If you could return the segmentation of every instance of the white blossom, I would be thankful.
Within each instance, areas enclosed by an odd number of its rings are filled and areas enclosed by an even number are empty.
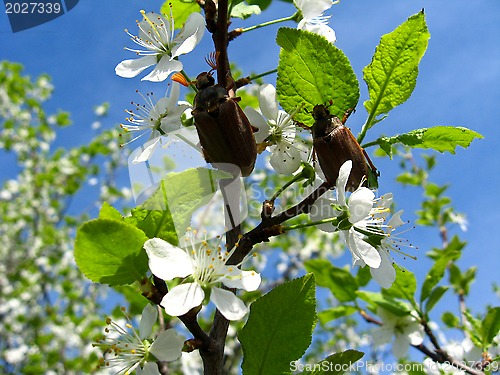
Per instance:
[[[242,318],[249,310],[242,301],[231,292],[219,287],[221,283],[227,287],[254,291],[259,287],[261,280],[260,274],[253,271],[243,271],[238,268],[239,265],[226,265],[227,261],[238,247],[234,246],[231,251],[223,251],[220,245],[220,237],[217,246],[211,247],[206,240],[195,245],[193,236],[196,235],[196,231],[188,233],[186,246],[182,248],[173,245],[159,238],[154,238],[147,241],[144,246],[149,258],[149,267],[152,273],[157,277],[164,280],[171,280],[175,278],[184,278],[191,276],[187,281],[172,288],[163,298],[161,305],[169,315],[178,316],[185,314],[194,307],[200,306],[205,298],[205,292],[210,293],[210,299],[228,320],[237,320]]]
[[[174,23],[172,17],[168,18],[153,12],[147,14],[141,10],[144,20],[138,23],[139,33],[138,37],[126,31],[134,42],[139,45],[142,49],[126,49],[135,53],[139,56],[143,56],[137,59],[125,60],[118,64],[115,69],[116,74],[122,77],[129,78],[135,77],[148,67],[156,65],[152,72],[141,79],[145,80],[159,82],[164,81],[173,72],[177,72],[183,70],[183,64],[177,60],[178,56],[191,52],[200,41],[203,35],[205,27],[205,21],[203,16],[199,13],[193,13],[190,15],[179,33],[174,38]]]
[[[255,138],[261,153],[268,145],[271,152],[270,163],[274,170],[279,173],[288,175],[296,171],[301,166],[301,153],[295,143],[297,128],[292,118],[293,114],[289,114],[282,110],[278,110],[278,104],[276,96],[276,90],[274,86],[270,84],[263,84],[258,91],[258,98],[261,113],[251,107],[246,107],[244,111],[252,125],[259,129],[254,134]]]
[[[366,236],[364,233],[371,231],[370,225],[374,224],[372,216],[370,216],[375,200],[375,195],[371,190],[365,187],[358,187],[347,199],[346,194],[346,186],[352,167],[352,161],[348,160],[340,168],[336,186],[336,199],[320,198],[312,205],[310,216],[312,221],[315,222],[334,217],[338,219],[337,226],[330,223],[316,225],[320,230],[333,232],[338,230],[340,237],[351,251],[353,259],[353,265],[362,262],[372,268],[378,268],[381,263],[381,257],[377,249],[365,240]]]
[[[303,17],[296,28],[309,31],[325,37],[329,42],[334,43],[336,42],[336,36],[334,30],[328,26],[330,16],[324,16],[323,13],[335,3],[331,0],[294,0],[295,5],[301,12]]]
[[[127,118],[128,124],[121,124],[121,127],[127,132],[139,132],[139,134],[127,143],[129,143],[149,133],[149,138],[142,150],[134,159],[132,163],[139,163],[148,160],[160,142],[163,135],[167,135],[170,132],[179,129],[181,125],[181,115],[191,106],[186,102],[179,102],[180,90],[179,83],[173,82],[171,87],[170,96],[161,98],[155,103],[152,98],[152,94],[141,95],[146,103],[141,105],[131,102],[136,105],[135,112],[131,110],[125,111],[131,116]]]
[[[130,374],[137,369],[137,373],[146,374],[160,374],[156,365],[155,361],[175,361],[181,357],[184,341],[181,337],[177,335],[174,329],[163,330],[152,343],[149,339],[158,316],[158,311],[156,307],[148,304],[143,310],[138,332],[133,326],[129,316],[125,314],[127,322],[124,329],[120,324],[108,318],[107,321],[108,327],[106,331],[107,336],[103,338],[100,342],[94,345],[106,350],[106,356],[100,365],[104,366],[117,368],[117,374]]]
[[[392,347],[393,354],[398,358],[404,357],[407,353],[410,344],[413,345],[418,345],[422,343],[424,338],[423,327],[413,315],[409,313],[402,316],[399,316],[379,307],[377,310],[377,314],[382,320],[382,326],[375,328],[372,335],[375,345],[381,345],[391,342],[392,338],[395,338]]]

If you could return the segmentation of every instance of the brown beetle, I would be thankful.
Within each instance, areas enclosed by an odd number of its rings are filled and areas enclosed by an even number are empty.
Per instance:
[[[359,187],[363,178],[377,177],[376,170],[368,156],[351,132],[344,124],[351,111],[346,112],[343,121],[330,113],[326,105],[321,104],[314,107],[312,113],[315,123],[312,128],[313,142],[314,149],[321,168],[327,179],[330,183],[335,184],[339,174],[340,167],[348,160],[352,160],[352,169],[347,183],[346,190],[353,191]],[[370,185],[376,185],[376,181]]]
[[[204,155],[206,161],[223,170],[232,169],[222,164],[235,165],[240,168],[242,176],[247,176],[253,171],[257,155],[257,149],[252,127],[248,119],[238,104],[240,98],[229,96],[228,89],[220,85],[216,84],[211,71],[200,73],[196,79],[196,86],[199,90],[194,99],[194,107],[192,112]]]

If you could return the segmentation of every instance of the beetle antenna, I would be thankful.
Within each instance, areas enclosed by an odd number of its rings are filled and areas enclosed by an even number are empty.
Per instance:
[[[206,62],[211,68],[209,72],[210,73],[215,70],[217,69],[217,57],[219,53],[220,52],[212,52],[207,56],[209,57],[205,57],[205,60]]]

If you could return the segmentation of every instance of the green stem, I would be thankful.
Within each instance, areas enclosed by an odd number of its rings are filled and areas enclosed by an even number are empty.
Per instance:
[[[274,202],[282,192],[286,190],[289,186],[296,182],[301,180],[310,178],[315,175],[314,174],[314,173],[309,165],[303,164],[303,168],[302,168],[301,172],[296,175],[289,181],[285,184],[271,197],[270,201]]]
[[[339,221],[337,217],[333,217],[335,218],[326,219],[314,222],[305,223],[288,226],[283,226],[281,229],[284,231],[294,230],[296,229],[313,226],[320,224],[331,223],[335,226],[337,225]]]
[[[252,81],[259,78],[272,74],[277,72],[277,69],[273,69],[257,75],[253,76],[249,76],[248,79],[250,81]]]
[[[369,147],[375,146],[379,144],[377,140],[375,141],[369,142],[360,146],[364,149],[365,149]]]
[[[262,24],[255,25],[247,28],[243,28],[241,31],[241,33],[243,33],[257,29],[263,27],[279,23],[289,21],[294,20],[296,16],[296,14],[291,15],[291,16],[274,20],[262,23]]]

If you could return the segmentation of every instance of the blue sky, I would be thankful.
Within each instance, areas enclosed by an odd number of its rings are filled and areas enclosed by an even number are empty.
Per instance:
[[[415,91],[407,102],[396,109],[368,135],[366,142],[382,134],[390,135],[418,128],[439,125],[465,126],[483,134],[486,139],[474,141],[468,150],[458,149],[456,155],[438,154],[438,164],[430,179],[439,184],[450,184],[449,194],[458,210],[467,214],[470,223],[469,230],[460,236],[469,242],[461,264],[479,266],[478,278],[472,290],[471,307],[499,302],[490,292],[492,282],[500,283],[498,268],[500,261],[500,231],[495,230],[500,206],[498,192],[500,184],[498,111],[500,75],[500,2],[496,0],[458,1],[388,0],[344,0],[331,9],[331,25],[337,33],[337,46],[342,49],[351,61],[361,86],[361,99],[356,112],[347,123],[356,134],[367,116],[361,103],[368,98],[362,78],[362,68],[369,63],[381,35],[391,31],[410,16],[424,8],[431,36],[428,49],[422,61]],[[60,18],[35,28],[13,34],[3,10],[0,15],[0,58],[20,62],[25,65],[25,72],[33,77],[45,72],[52,76],[56,90],[48,106],[49,110],[63,109],[71,112],[74,124],[58,133],[57,145],[68,147],[81,144],[92,137],[93,106],[105,101],[111,104],[109,116],[104,122],[107,127],[117,126],[125,117],[124,109],[130,108],[130,101],[139,99],[134,90],[153,91],[158,98],[165,93],[165,85],[118,77],[113,73],[117,62],[134,57],[122,47],[133,45],[123,29],[136,30],[135,20],[140,18],[139,10],[158,11],[162,1],[81,0],[75,8]],[[277,27],[268,27],[242,36],[230,44],[229,55],[245,73],[266,71],[277,67],[279,49],[273,42]],[[374,159],[381,173],[381,193],[393,190],[399,208],[405,210],[405,218],[413,221],[422,193],[414,188],[401,188],[393,182],[399,170],[393,161]],[[193,76],[207,68],[203,58],[213,49],[207,33],[203,41],[192,54],[182,58],[187,73]],[[409,233],[422,254],[433,246],[440,246],[437,232],[419,228]],[[268,11],[241,24],[246,26],[290,14],[294,11],[289,3],[276,2]],[[15,168],[6,166],[12,159],[0,152],[0,161],[4,167],[0,173],[0,181],[12,175]],[[418,273],[428,268],[430,263],[405,261],[405,267]],[[275,76],[269,76],[266,81],[274,84]],[[284,24],[293,27],[293,23]]]

